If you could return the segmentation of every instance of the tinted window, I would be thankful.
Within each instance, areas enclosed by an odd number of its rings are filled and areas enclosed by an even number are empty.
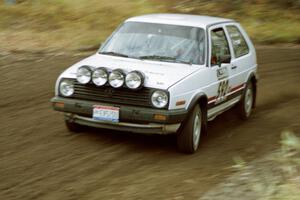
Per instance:
[[[247,44],[243,36],[237,27],[233,26],[227,26],[227,29],[230,36],[234,51],[235,56],[236,58],[240,57],[249,53],[249,49]]]
[[[220,58],[223,57],[227,56],[230,57],[230,51],[227,39],[224,31],[223,28],[218,28],[211,31],[211,41],[212,45],[211,60],[211,65],[216,65],[220,62]]]

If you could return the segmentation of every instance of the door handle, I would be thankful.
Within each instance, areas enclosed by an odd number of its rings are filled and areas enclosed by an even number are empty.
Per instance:
[[[232,66],[231,69],[236,69],[238,67],[236,66]]]

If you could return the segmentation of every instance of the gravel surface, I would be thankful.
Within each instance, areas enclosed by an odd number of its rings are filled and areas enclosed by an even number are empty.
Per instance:
[[[299,88],[300,74],[300,49],[269,48],[258,50],[259,72],[260,76],[258,92],[258,103],[252,117],[247,121],[240,121],[233,111],[228,111],[209,123],[209,136],[195,155],[185,155],[177,152],[174,136],[151,136],[93,129],[88,129],[82,134],[73,134],[67,131],[64,125],[62,114],[52,110],[49,100],[54,94],[54,84],[57,77],[65,68],[81,59],[83,55],[57,54],[39,54],[17,53],[1,54],[0,59],[0,166],[0,199],[14,200],[37,199],[150,199],[197,199],[225,180],[233,173],[231,167],[234,163],[233,158],[238,156],[249,162],[261,158],[279,147],[279,141],[281,130],[288,128],[300,134],[300,92]]]

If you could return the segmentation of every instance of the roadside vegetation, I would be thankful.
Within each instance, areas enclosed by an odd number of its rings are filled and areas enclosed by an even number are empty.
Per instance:
[[[157,0],[120,0],[116,1],[102,0],[91,0],[87,1],[81,0],[19,0],[16,5],[6,5],[2,0],[0,4],[0,41],[2,49],[60,49],[71,50],[92,47],[96,48],[120,23],[128,17],[150,13],[159,13],[163,12],[182,13],[219,16],[235,19],[243,24],[254,41],[258,44],[270,44],[285,43],[300,44],[300,0],[289,0],[285,1],[277,0],[252,0],[247,2],[239,0],[214,0],[210,1],[206,0],[167,0],[163,1]]]
[[[281,168],[280,174],[284,182],[282,182],[277,185],[277,192],[272,195],[273,199],[289,200],[293,200],[300,199],[300,189],[299,191],[300,185],[300,138],[296,136],[290,132],[284,132],[282,135],[282,146],[281,151],[272,159],[277,163],[278,163],[277,167]]]
[[[273,153],[263,157],[250,163],[246,163],[242,158],[235,158],[234,160],[236,164],[232,167],[235,173],[219,185],[204,195],[200,200],[239,200],[242,196],[244,200],[296,200],[300,199],[300,138],[290,131],[284,131],[282,134],[281,149]]]
[[[262,171],[265,172],[260,175],[260,181],[256,183],[251,186],[254,191],[260,196],[260,199],[269,200],[295,200],[300,199],[300,142],[300,138],[293,133],[288,131],[282,132],[281,148],[280,150],[264,160],[260,161],[263,163],[269,163],[269,165],[262,164]]]

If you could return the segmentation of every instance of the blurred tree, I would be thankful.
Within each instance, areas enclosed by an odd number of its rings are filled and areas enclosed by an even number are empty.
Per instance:
[[[13,5],[21,3],[28,1],[29,0],[4,0],[4,3],[8,5]]]
[[[4,3],[8,5],[13,5],[17,3],[16,0],[4,0]]]
[[[283,8],[293,8],[300,9],[300,0],[269,0],[269,2],[275,5],[280,6]]]
[[[223,12],[240,11],[242,7],[245,2],[242,0],[217,0],[219,4],[223,5],[222,6],[222,10]]]

